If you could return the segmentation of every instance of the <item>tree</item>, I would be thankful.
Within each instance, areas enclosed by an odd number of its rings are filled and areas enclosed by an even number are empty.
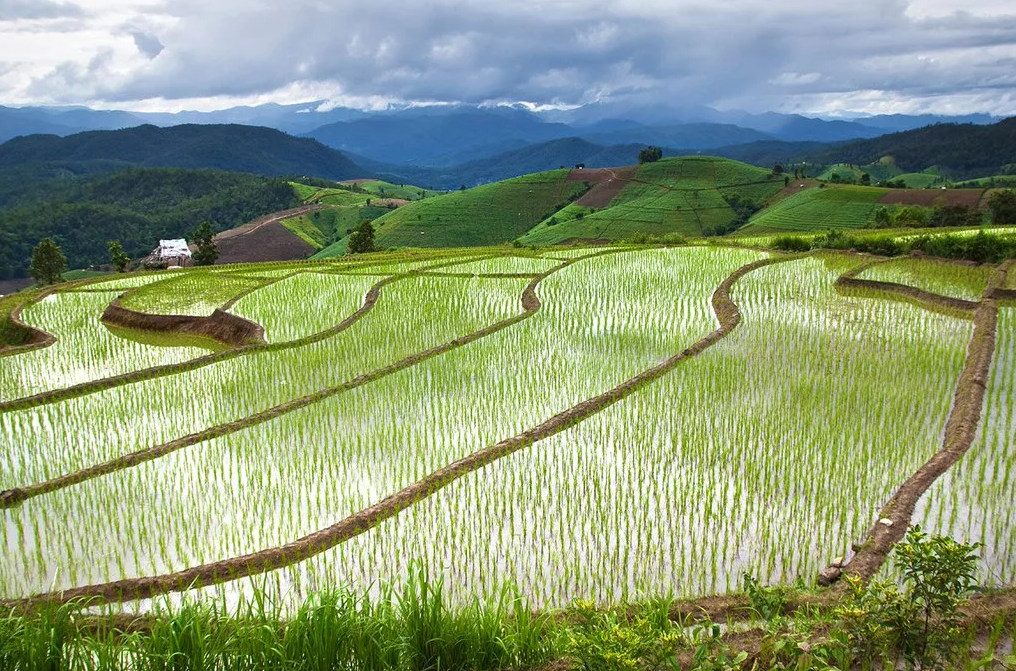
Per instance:
[[[1016,224],[1016,191],[1009,189],[992,192],[988,200],[988,206],[991,212],[991,220],[993,224]]]
[[[772,173],[774,175],[779,175],[783,174],[785,170],[783,165],[779,163],[776,163],[773,168]]]
[[[370,220],[363,222],[360,226],[350,237],[348,245],[348,250],[350,254],[366,253],[376,251],[374,240],[375,230]]]
[[[646,163],[650,163],[658,161],[662,158],[663,153],[661,148],[654,146],[650,146],[641,150],[640,150],[638,159],[640,164]]]
[[[869,173],[862,173],[860,180],[860,184],[864,186],[871,186],[871,177]]]
[[[112,265],[116,268],[119,273],[124,273],[131,260],[130,257],[126,254],[122,244],[118,241],[109,241],[107,245]]]
[[[43,238],[34,249],[30,266],[30,276],[41,284],[53,284],[61,279],[61,275],[66,267],[66,258],[59,246],[51,238]]]
[[[214,242],[210,221],[205,220],[198,225],[191,235],[192,242],[196,244],[197,249],[193,254],[194,263],[199,266],[212,265],[219,256],[219,251]]]

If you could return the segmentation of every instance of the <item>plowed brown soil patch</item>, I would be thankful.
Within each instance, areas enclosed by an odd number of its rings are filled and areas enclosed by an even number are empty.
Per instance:
[[[575,202],[576,204],[587,207],[602,208],[607,207],[634,177],[638,166],[629,166],[622,168],[585,169],[577,169],[570,171],[566,181],[573,182],[584,182],[592,184],[592,188]]]
[[[215,239],[220,253],[216,264],[242,263],[297,260],[307,258],[317,251],[315,248],[274,220],[246,233]]]
[[[879,200],[880,203],[929,207],[937,205],[961,205],[969,207],[978,207],[983,193],[983,189],[892,189]]]

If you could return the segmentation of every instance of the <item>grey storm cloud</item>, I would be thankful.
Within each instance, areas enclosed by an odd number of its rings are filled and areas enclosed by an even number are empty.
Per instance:
[[[67,3],[56,2],[49,0],[0,0],[0,21],[11,21],[19,19],[48,19],[77,18],[83,16],[84,12],[79,6]]]
[[[128,32],[132,37],[139,51],[150,59],[154,58],[160,54],[165,48],[156,36],[139,30],[132,30]]]
[[[733,98],[751,107],[752,101],[798,95],[840,94],[876,90],[922,95],[1014,88],[1012,61],[1016,56],[1016,13],[989,17],[962,10],[932,19],[911,16],[907,0],[853,0],[848,3],[773,3],[760,0],[609,0],[519,0],[509,3],[469,0],[330,2],[323,0],[216,0],[163,0],[158,11],[174,19],[158,28],[128,31],[145,60],[121,73],[99,75],[91,84],[94,98],[115,101],[257,96],[297,83],[317,83],[341,96],[380,97],[397,100],[482,102],[495,100],[569,104],[634,96],[682,104],[709,104]],[[69,65],[40,87],[65,82],[71,73],[82,87],[90,68]],[[12,0],[0,0],[0,8],[11,6]]]

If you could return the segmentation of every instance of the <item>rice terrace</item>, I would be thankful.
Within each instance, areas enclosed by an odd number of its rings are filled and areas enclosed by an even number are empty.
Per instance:
[[[948,660],[1010,644],[1016,597],[1016,483],[1014,479],[1016,292],[1012,229],[998,224],[954,229],[870,228],[887,189],[785,180],[778,172],[722,159],[687,157],[616,169],[551,171],[444,194],[366,179],[322,187],[292,182],[301,204],[218,235],[224,248],[260,256],[274,248],[259,235],[286,236],[308,258],[87,276],[0,297],[0,608],[0,661],[10,668],[528,669],[539,668],[862,668],[892,654],[866,648],[858,628],[878,619],[877,598],[914,578],[922,551],[928,573],[961,556],[955,593],[980,592],[937,618],[956,623]],[[354,253],[356,234],[370,218],[391,251]],[[891,207],[915,207],[903,193]],[[908,659],[934,659],[930,647]],[[836,225],[807,227],[816,216]]]

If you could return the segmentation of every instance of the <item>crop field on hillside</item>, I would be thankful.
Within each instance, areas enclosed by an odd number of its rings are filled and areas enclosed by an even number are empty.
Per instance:
[[[755,216],[743,230],[746,235],[754,231],[809,231],[835,229],[863,228],[872,225],[877,203],[889,190],[872,187],[840,186],[820,189],[816,188],[804,190],[785,199]]]
[[[603,605],[738,592],[746,572],[766,584],[808,583],[837,556],[865,565],[872,546],[861,543],[894,498],[905,489],[921,499],[912,521],[984,543],[984,580],[1002,586],[1015,579],[1012,463],[1014,307],[982,297],[1007,281],[1006,269],[921,258],[886,259],[829,250],[790,255],[723,245],[515,249],[507,247],[395,252],[317,261],[229,266],[79,280],[39,294],[14,318],[56,339],[0,354],[0,604],[16,606],[35,595],[55,603],[85,597],[97,612],[147,611],[159,600],[192,600],[231,608],[255,597],[290,615],[312,595],[341,585],[375,597],[413,571],[444,578],[444,598],[456,606],[496,602],[510,583],[538,610],[584,600]],[[185,324],[225,319],[259,325],[264,339],[238,345],[157,331],[167,313]],[[957,421],[979,427],[954,466],[912,491],[909,478],[953,440]],[[149,330],[126,332],[101,320],[112,301],[151,318]],[[703,161],[683,168],[689,183],[728,184],[746,176]],[[987,381],[983,404],[957,403],[980,373]],[[544,195],[558,197],[563,181],[547,177]],[[938,308],[947,299],[963,299],[953,311]],[[441,207],[437,196],[414,206]]]
[[[522,242],[533,244],[553,244],[568,240],[629,240],[638,235],[664,236],[674,234],[695,237],[711,233],[730,224],[736,214],[725,199],[734,196],[754,202],[760,206],[782,188],[784,181],[765,170],[734,161],[708,157],[687,157],[678,159],[666,159],[640,166],[634,177],[606,208],[598,210],[572,205],[547,218],[521,238]]]

